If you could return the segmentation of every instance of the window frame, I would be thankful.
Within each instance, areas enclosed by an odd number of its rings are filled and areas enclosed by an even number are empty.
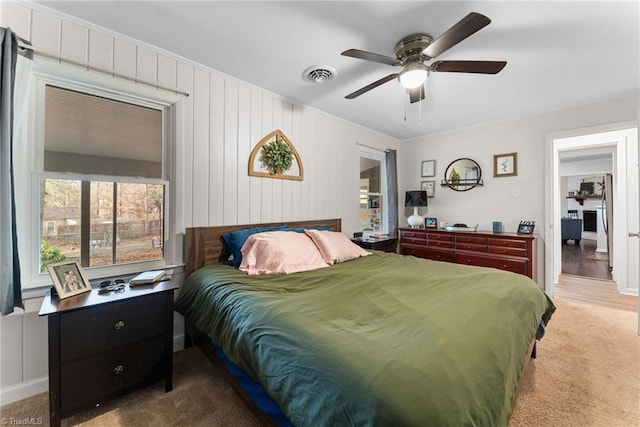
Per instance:
[[[388,234],[389,205],[388,196],[388,187],[386,169],[386,152],[383,150],[378,150],[371,147],[367,147],[358,145],[357,155],[357,174],[358,204],[357,215],[358,232],[363,232],[363,236],[374,234]],[[380,179],[381,183],[380,188],[381,192],[367,192],[367,196],[380,196],[382,199],[382,206],[381,229],[378,231],[361,230],[360,211],[360,179],[361,174],[360,165],[360,158],[362,157],[370,159],[380,161]]]
[[[172,163],[175,144],[175,110],[178,97],[171,95],[161,96],[159,92],[139,87],[126,81],[91,75],[84,70],[80,70],[61,64],[41,64],[43,70],[37,70],[35,62],[32,83],[31,104],[29,111],[31,125],[26,130],[28,140],[34,141],[25,151],[28,172],[23,173],[23,177],[30,175],[28,191],[30,195],[28,210],[31,217],[28,222],[29,226],[23,228],[28,241],[27,248],[21,250],[23,278],[23,289],[30,290],[51,283],[47,273],[40,273],[40,245],[42,229],[40,218],[40,182],[42,178],[129,183],[143,183],[163,185],[165,190],[163,227],[165,240],[163,258],[152,260],[92,267],[85,267],[88,279],[94,279],[135,273],[146,270],[171,267],[175,265],[170,262],[174,259],[172,239],[174,226],[173,214],[175,209],[173,203],[172,192],[176,187],[175,167]],[[76,91],[158,110],[162,112],[162,179],[119,176],[48,172],[44,171],[44,144],[45,88],[47,84]]]

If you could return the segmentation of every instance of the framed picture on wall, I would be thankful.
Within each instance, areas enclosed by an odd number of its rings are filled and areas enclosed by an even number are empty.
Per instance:
[[[421,177],[434,177],[435,175],[435,160],[425,160],[427,161],[422,161],[421,170]]]
[[[422,181],[420,186],[420,190],[425,191],[426,191],[428,199],[429,198],[433,198],[435,193],[435,181]]]
[[[517,153],[508,153],[502,154],[494,155],[494,177],[500,177],[517,176]]]

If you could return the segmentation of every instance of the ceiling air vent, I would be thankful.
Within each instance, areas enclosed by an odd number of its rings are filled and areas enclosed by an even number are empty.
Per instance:
[[[330,81],[334,79],[337,73],[335,69],[331,67],[327,66],[313,66],[308,68],[304,71],[304,75],[305,79],[315,83],[324,83]]]

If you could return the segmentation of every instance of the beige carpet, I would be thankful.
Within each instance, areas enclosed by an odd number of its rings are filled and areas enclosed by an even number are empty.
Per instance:
[[[637,334],[637,313],[610,309],[556,300],[557,310],[548,328],[546,337],[538,344],[538,358],[532,362],[525,378],[514,411],[510,427],[521,426],[640,426],[640,338]],[[100,407],[63,420],[63,426],[77,425],[88,426],[174,426],[178,425],[201,426],[258,426],[258,422],[248,411],[240,400],[196,347],[175,354],[174,391],[165,395],[162,383],[155,385],[110,402]],[[1,417],[5,419],[44,418],[44,425],[48,425],[46,393],[1,408]]]
[[[511,426],[640,426],[640,338],[637,334],[637,313],[568,302],[556,299],[555,303],[558,309],[551,320],[545,337],[538,345],[538,356],[525,379],[512,416]]]

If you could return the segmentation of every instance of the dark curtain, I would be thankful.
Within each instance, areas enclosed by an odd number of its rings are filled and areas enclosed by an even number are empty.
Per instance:
[[[9,29],[0,27],[0,238],[0,310],[3,316],[13,312],[15,307],[24,308],[22,301],[21,288],[20,266],[18,254],[13,165],[14,103],[15,74],[18,54],[18,36]]]
[[[389,208],[387,229],[390,236],[397,236],[398,228],[398,200],[397,177],[397,169],[396,150],[388,150],[385,155],[386,169],[387,192],[388,208]]]

